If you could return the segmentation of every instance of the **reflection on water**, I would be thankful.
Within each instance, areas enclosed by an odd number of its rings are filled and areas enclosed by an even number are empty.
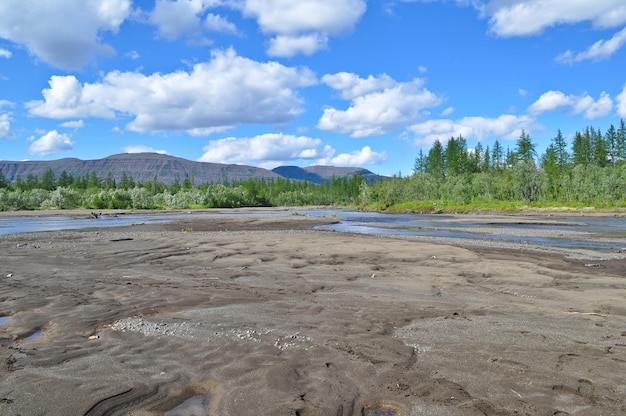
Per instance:
[[[0,316],[0,325],[4,324],[5,323],[9,320],[10,317],[8,316]]]
[[[42,331],[38,331],[36,332],[25,338],[24,337],[24,341],[31,341],[39,338],[44,335]]]
[[[209,415],[210,407],[210,402],[211,396],[207,395],[197,395],[188,399],[179,405],[172,409],[165,412],[164,415],[167,416],[198,416]]]
[[[363,415],[368,416],[396,416],[397,414],[394,410],[388,409],[375,409],[370,411],[364,412],[366,411],[362,412]]]
[[[461,238],[532,244],[553,247],[605,250],[623,249],[626,236],[626,219],[614,217],[570,217],[564,218],[552,217],[548,218],[540,217],[510,217],[500,221],[485,219],[474,221],[471,215],[465,216],[367,213],[334,210],[326,212],[339,218],[340,223],[316,227],[322,230],[382,235],[415,236]],[[533,236],[532,230],[549,231],[555,237]],[[306,212],[310,215],[323,215],[324,210]],[[588,239],[591,234],[603,234],[601,239]],[[524,235],[516,235],[520,230],[530,230]],[[559,238],[559,231],[570,231]],[[507,230],[515,229],[517,233],[507,233]],[[494,229],[498,232],[486,232]]]

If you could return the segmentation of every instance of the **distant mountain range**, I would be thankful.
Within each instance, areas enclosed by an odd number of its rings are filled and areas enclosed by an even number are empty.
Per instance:
[[[322,183],[333,178],[351,177],[357,175],[361,175],[370,183],[385,179],[386,177],[379,176],[364,168],[352,167],[313,166],[301,168],[296,166],[281,166],[271,170],[285,178],[308,181],[315,183]]]
[[[182,158],[154,153],[136,153],[132,154],[119,154],[96,160],[84,160],[69,158],[47,161],[0,161],[0,170],[7,181],[12,182],[19,178],[26,179],[29,174],[40,178],[49,168],[58,178],[62,171],[75,177],[81,177],[95,172],[100,179],[110,174],[118,182],[124,172],[136,181],[146,182],[151,180],[156,176],[159,181],[169,185],[177,179],[181,182],[187,178],[193,179],[195,184],[253,179],[286,178],[321,183],[334,177],[349,177],[360,174],[371,183],[385,178],[362,168],[321,166],[314,166],[302,168],[294,166],[283,166],[270,170],[244,165],[222,164],[190,161]]]

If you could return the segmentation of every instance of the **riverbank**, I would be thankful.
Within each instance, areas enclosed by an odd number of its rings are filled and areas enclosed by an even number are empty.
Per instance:
[[[139,224],[122,228],[13,235],[0,237],[0,317],[6,317],[0,328],[0,415],[126,414],[143,415],[190,414],[235,415],[413,415],[432,414],[461,415],[583,415],[620,414],[626,412],[626,388],[621,380],[626,369],[626,286],[623,260],[587,261],[568,258],[561,254],[468,245],[463,247],[427,241],[315,231],[312,226],[334,222],[332,218],[285,215],[226,215],[210,219],[198,217],[162,224]]]
[[[115,209],[93,210],[81,208],[4,211],[0,211],[0,217],[35,217],[58,216],[83,217],[91,217],[93,212],[99,215],[159,214],[172,213],[236,212],[273,211],[290,211],[331,208],[326,206],[307,206],[305,207],[264,207],[224,208],[190,209],[167,209],[135,210]],[[374,210],[370,212],[386,212],[390,214],[410,213],[431,214],[460,215],[515,216],[540,216],[551,217],[555,216],[564,217],[572,216],[577,217],[626,217],[626,208],[601,209],[590,207],[577,208],[555,207],[534,208],[526,207],[508,211],[499,209],[477,209],[466,211],[461,211],[452,209],[444,211],[438,210],[418,211],[400,209],[396,210],[380,211]]]

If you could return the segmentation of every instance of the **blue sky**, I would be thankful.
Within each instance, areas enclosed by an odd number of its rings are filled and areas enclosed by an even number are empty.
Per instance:
[[[246,164],[268,168],[284,165],[362,166],[382,175],[410,174],[420,148],[426,153],[434,141],[463,135],[472,149],[479,140],[485,148],[497,140],[513,149],[523,129],[527,132],[541,153],[560,128],[567,138],[589,125],[604,130],[626,116],[626,4],[621,0],[229,0],[2,0],[0,7],[0,160],[44,160],[64,158],[99,159],[116,153],[151,151],[207,162]]]

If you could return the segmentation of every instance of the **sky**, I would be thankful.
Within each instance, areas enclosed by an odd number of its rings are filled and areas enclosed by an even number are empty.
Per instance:
[[[568,140],[589,125],[604,130],[626,117],[626,2],[622,0],[114,0],[1,0],[0,5],[0,160],[100,159],[118,153],[155,152],[205,162],[244,164],[270,169],[283,165],[361,166],[381,175],[410,175],[420,150],[426,153],[436,139],[444,143],[451,137],[464,137],[470,150],[478,144],[491,147],[496,140],[511,150],[524,130],[542,153],[560,129]]]

